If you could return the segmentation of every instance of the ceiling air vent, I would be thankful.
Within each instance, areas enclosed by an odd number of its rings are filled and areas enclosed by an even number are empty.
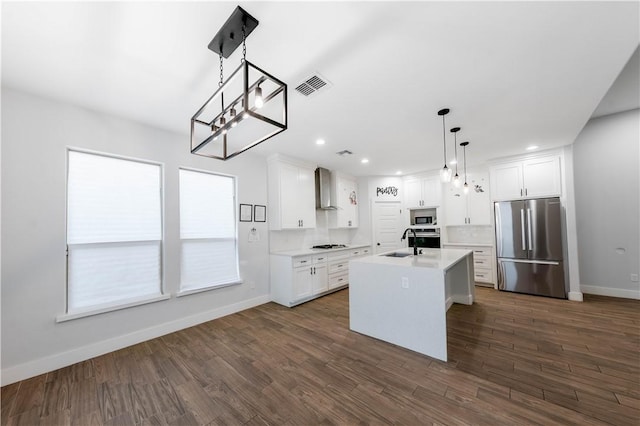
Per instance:
[[[315,73],[296,86],[295,90],[306,97],[308,97],[317,93],[321,90],[325,90],[332,85],[323,77],[319,73]]]

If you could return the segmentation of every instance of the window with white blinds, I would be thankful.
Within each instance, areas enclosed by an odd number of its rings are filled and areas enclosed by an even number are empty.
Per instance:
[[[180,226],[181,248],[181,292],[186,292],[231,284],[240,282],[238,260],[235,204],[235,177],[184,169],[180,169]]]
[[[67,243],[68,253],[67,296],[67,310],[69,314],[102,309],[141,302],[161,295],[162,271],[161,255],[162,247],[162,176],[161,165],[97,154],[68,150],[67,202]]]

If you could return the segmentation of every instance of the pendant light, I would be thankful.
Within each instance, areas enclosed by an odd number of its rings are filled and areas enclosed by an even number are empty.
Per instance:
[[[228,160],[286,130],[288,126],[287,85],[277,78],[253,64],[246,59],[246,40],[260,22],[238,5],[207,47],[219,56],[220,66],[220,79],[218,88],[191,118],[191,135],[190,148],[192,154],[223,160]],[[242,45],[242,54],[239,67],[235,69],[227,79],[223,79],[223,58],[227,59]]]
[[[463,147],[464,175],[464,179],[463,192],[465,195],[469,193],[469,186],[467,182],[466,161],[466,148],[469,144],[468,140],[467,142],[463,142],[459,145]]]
[[[455,162],[455,175],[454,175],[452,183],[454,187],[459,188],[462,186],[462,181],[458,173],[457,150],[457,132],[461,130],[461,128],[459,127],[455,127],[450,130],[454,135],[454,140]]]
[[[447,168],[446,147],[446,136],[445,115],[451,111],[447,108],[439,110],[437,114],[442,117],[443,123],[443,137],[444,159],[444,167],[440,170],[440,174],[441,182],[446,183],[450,181],[452,176],[451,169]]]

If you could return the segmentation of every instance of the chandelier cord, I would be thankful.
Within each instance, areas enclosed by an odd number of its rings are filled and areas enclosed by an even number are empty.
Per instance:
[[[444,149],[445,166],[446,168],[446,135],[445,120],[444,113],[443,115],[443,131]]]
[[[244,24],[243,23],[242,29],[243,41],[242,39],[243,45],[243,55],[241,61],[241,63],[244,63],[246,60],[246,28]]]
[[[223,57],[221,52],[219,56],[220,66],[220,79],[218,85],[220,87],[222,86],[223,82]]]

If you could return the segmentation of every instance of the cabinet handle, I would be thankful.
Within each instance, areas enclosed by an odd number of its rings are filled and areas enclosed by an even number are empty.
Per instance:
[[[523,190],[521,187],[520,191],[520,195],[523,196]]]
[[[525,188],[525,196],[528,196],[528,190],[529,189]]]
[[[340,264],[336,267],[341,267],[344,265]]]
[[[306,263],[307,261],[306,260],[302,260],[302,261],[299,262],[301,263]]]

